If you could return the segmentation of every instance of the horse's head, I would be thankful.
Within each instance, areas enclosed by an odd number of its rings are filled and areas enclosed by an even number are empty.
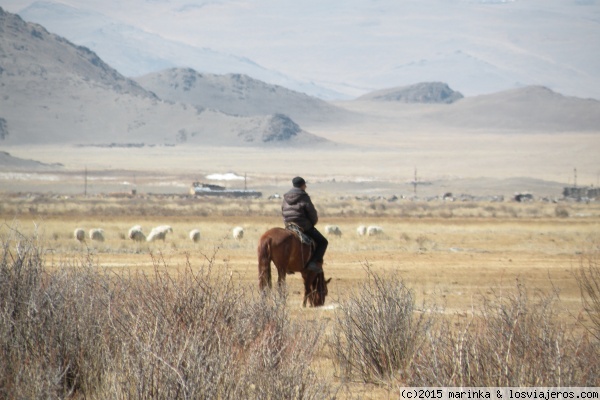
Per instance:
[[[303,305],[306,306],[306,300],[308,300],[311,307],[316,307],[323,306],[325,302],[325,299],[328,293],[328,289],[327,287],[332,278],[325,280],[324,273],[320,272],[315,275],[310,285],[310,291],[306,295]]]

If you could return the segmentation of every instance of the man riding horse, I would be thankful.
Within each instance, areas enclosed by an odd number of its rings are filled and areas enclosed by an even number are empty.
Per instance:
[[[315,243],[316,247],[311,258],[308,262],[305,268],[310,271],[318,273],[322,272],[323,258],[328,245],[328,241],[315,227],[318,221],[318,215],[309,195],[306,192],[306,183],[304,179],[300,177],[296,177],[292,179],[293,188],[283,195],[282,210],[282,214],[286,227],[290,224],[295,224],[307,235],[312,238]]]

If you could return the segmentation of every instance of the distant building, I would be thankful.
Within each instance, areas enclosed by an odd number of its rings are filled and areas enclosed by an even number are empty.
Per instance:
[[[595,199],[600,198],[600,188],[588,187],[565,187],[563,190],[563,196],[566,198],[581,200],[586,199]]]
[[[532,194],[528,193],[518,193],[514,196],[514,200],[518,202],[530,202],[534,200],[534,198]]]
[[[226,189],[225,187],[216,185],[202,183],[198,182],[194,182],[190,190],[190,194],[197,196],[208,196],[231,197],[247,197],[258,198],[262,196],[262,193],[257,191],[251,190],[244,190]]]

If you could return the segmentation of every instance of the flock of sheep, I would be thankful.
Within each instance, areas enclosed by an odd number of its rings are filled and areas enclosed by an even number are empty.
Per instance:
[[[366,226],[362,225],[357,228],[356,232],[358,236],[377,236],[383,234],[383,228],[379,226]],[[338,225],[325,225],[325,233],[328,235],[332,235],[340,237],[342,236],[342,232]]]
[[[128,230],[128,238],[136,242],[144,242],[142,241],[153,242],[159,240],[165,241],[166,237],[168,233],[173,233],[172,227],[168,225],[162,225],[153,228],[147,236],[140,225],[136,225]],[[383,234],[383,229],[378,226],[366,226],[362,225],[357,228],[357,235],[362,236],[376,236]],[[88,236],[90,240],[95,241],[104,242],[104,230],[99,228],[89,229]],[[325,225],[325,234],[342,237],[342,232],[339,226],[335,225]],[[240,225],[232,229],[232,237],[236,240],[241,240],[244,235],[244,229]],[[189,232],[189,239],[195,243],[200,242],[201,234],[199,229],[194,229]],[[77,228],[74,232],[74,238],[81,242],[86,240],[86,234],[85,230],[81,228]]]
[[[128,230],[128,238],[136,242],[144,242],[142,241],[153,242],[159,240],[165,241],[166,237],[168,233],[173,233],[172,227],[168,225],[162,225],[153,228],[147,236],[140,225],[136,225]],[[89,229],[88,236],[90,240],[95,241],[104,242],[104,230],[99,228]],[[199,229],[194,229],[189,232],[189,239],[195,243],[200,242],[201,235]],[[243,238],[244,232],[244,228],[239,226],[232,229],[232,235],[234,239],[239,240]],[[81,228],[76,228],[74,232],[74,238],[81,242],[86,240],[85,230]]]

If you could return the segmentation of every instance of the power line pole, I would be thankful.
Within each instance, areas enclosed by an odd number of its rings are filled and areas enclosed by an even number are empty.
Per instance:
[[[417,169],[415,166],[414,171],[414,181],[413,179],[414,194],[416,197],[417,191]]]
[[[84,197],[87,197],[87,166],[85,166],[84,181]]]

